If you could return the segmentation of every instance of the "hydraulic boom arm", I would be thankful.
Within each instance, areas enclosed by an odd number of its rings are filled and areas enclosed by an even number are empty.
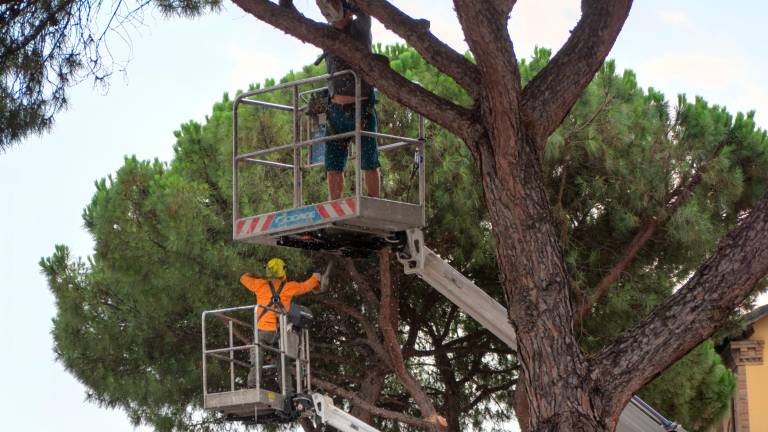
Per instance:
[[[407,232],[407,248],[399,254],[398,259],[403,264],[406,274],[416,274],[468,314],[510,347],[514,352],[517,348],[515,331],[509,321],[506,308],[492,298],[480,288],[432,251],[424,246],[422,230],[410,228]]]
[[[342,432],[380,432],[379,430],[340,409],[335,407],[333,400],[329,397],[321,394],[315,393],[312,397],[315,410],[315,414],[319,417],[322,423],[327,424],[337,429]]]

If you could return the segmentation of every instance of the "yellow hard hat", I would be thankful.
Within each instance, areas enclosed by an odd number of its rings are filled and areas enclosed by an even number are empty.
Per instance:
[[[268,261],[266,268],[267,272],[267,277],[272,278],[281,279],[286,277],[285,269],[285,263],[282,259],[278,258],[273,258]]]

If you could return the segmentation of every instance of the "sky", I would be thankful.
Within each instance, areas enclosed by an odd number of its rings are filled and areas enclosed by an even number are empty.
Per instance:
[[[227,4],[222,13],[191,20],[148,16],[143,25],[129,31],[130,46],[114,35],[109,45],[118,60],[131,59],[124,73],[118,72],[111,79],[109,89],[94,89],[87,81],[71,89],[69,109],[58,115],[52,132],[26,140],[0,155],[0,280],[0,410],[4,430],[53,431],[134,431],[123,412],[103,409],[85,401],[85,388],[55,360],[50,333],[56,306],[37,265],[41,257],[52,255],[55,244],[67,244],[77,257],[91,254],[93,241],[83,228],[81,213],[93,195],[95,181],[117,171],[126,156],[167,161],[173,157],[174,132],[182,123],[192,120],[202,122],[220,97],[270,77],[279,77],[314,60],[321,50],[297,41]],[[768,48],[761,37],[768,4],[758,0],[741,0],[737,5],[709,0],[637,1],[611,54],[619,69],[630,68],[636,72],[641,85],[656,87],[674,101],[678,93],[702,96],[710,102],[727,106],[730,112],[756,110],[758,124],[768,129]],[[518,58],[529,57],[537,45],[558,50],[579,18],[579,0],[520,0],[515,8],[510,26]],[[448,0],[413,2],[392,1],[414,17],[429,19],[436,35],[463,53],[467,48]],[[373,41],[387,43],[397,39],[376,22]],[[298,0],[294,3],[308,15],[320,18],[312,0]]]

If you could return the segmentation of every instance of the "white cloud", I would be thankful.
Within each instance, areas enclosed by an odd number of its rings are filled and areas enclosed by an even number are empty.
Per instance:
[[[257,47],[250,49],[246,49],[241,46],[228,46],[227,51],[228,57],[230,57],[233,65],[230,69],[228,83],[228,87],[232,89],[246,89],[250,83],[262,82],[266,78],[278,78],[283,75],[286,71],[285,67],[278,57],[264,53]]]
[[[675,26],[681,27],[688,30],[693,30],[695,27],[690,17],[686,12],[674,10],[662,10],[657,13],[660,20],[665,23]]]
[[[570,35],[570,31],[576,24],[580,16],[580,0],[521,0],[515,5],[509,27],[518,56],[522,58],[531,55],[535,46],[547,47],[557,51]],[[434,35],[460,53],[468,51],[464,35],[455,13],[449,2],[415,2],[393,1],[393,3],[406,13],[416,19],[426,19],[430,21],[430,30]],[[376,22],[373,29],[375,42],[385,42],[401,41],[398,37]]]
[[[565,42],[580,18],[581,12],[579,0],[524,0],[518,2],[513,10],[509,28],[512,35],[518,57],[523,58],[531,55],[535,46],[549,48],[556,52]]]
[[[402,39],[397,35],[393,32],[385,28],[383,24],[378,21],[374,20],[372,26],[372,35],[374,43],[380,43],[386,45],[396,43],[404,43]]]
[[[268,78],[280,79],[291,69],[296,69],[298,65],[302,65],[312,63],[320,53],[319,49],[311,45],[301,43],[297,41],[289,41],[293,44],[291,57],[274,49],[261,44],[241,45],[231,45],[226,48],[227,56],[231,62],[229,68],[229,78],[227,82],[227,87],[234,90],[239,89],[246,90],[249,84],[262,82]]]
[[[702,90],[715,90],[724,88],[733,80],[738,78],[734,75],[735,71],[743,70],[746,66],[744,60],[736,57],[721,54],[717,55],[706,53],[677,53],[669,53],[638,66],[637,71],[642,77],[657,86],[661,83],[671,84],[682,89],[691,88]]]
[[[744,111],[754,110],[756,113],[755,119],[757,124],[764,129],[768,128],[768,87],[752,81],[748,81],[744,83],[744,89],[737,101],[738,106]],[[765,297],[767,303],[768,301],[768,292]]]
[[[704,97],[709,103],[724,106],[732,113],[756,110],[756,123],[763,128],[768,128],[768,83],[753,71],[760,69],[750,59],[733,53],[671,52],[633,67],[644,86],[650,85],[664,92],[669,100],[675,101],[675,95],[679,93],[689,94],[689,101],[695,94]]]

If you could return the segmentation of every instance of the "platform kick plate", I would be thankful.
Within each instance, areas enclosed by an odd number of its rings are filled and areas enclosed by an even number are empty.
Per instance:
[[[235,223],[234,240],[245,240],[253,237],[288,231],[294,231],[321,223],[331,223],[353,217],[358,213],[355,198],[345,198],[343,199],[281,211],[240,219]]]

